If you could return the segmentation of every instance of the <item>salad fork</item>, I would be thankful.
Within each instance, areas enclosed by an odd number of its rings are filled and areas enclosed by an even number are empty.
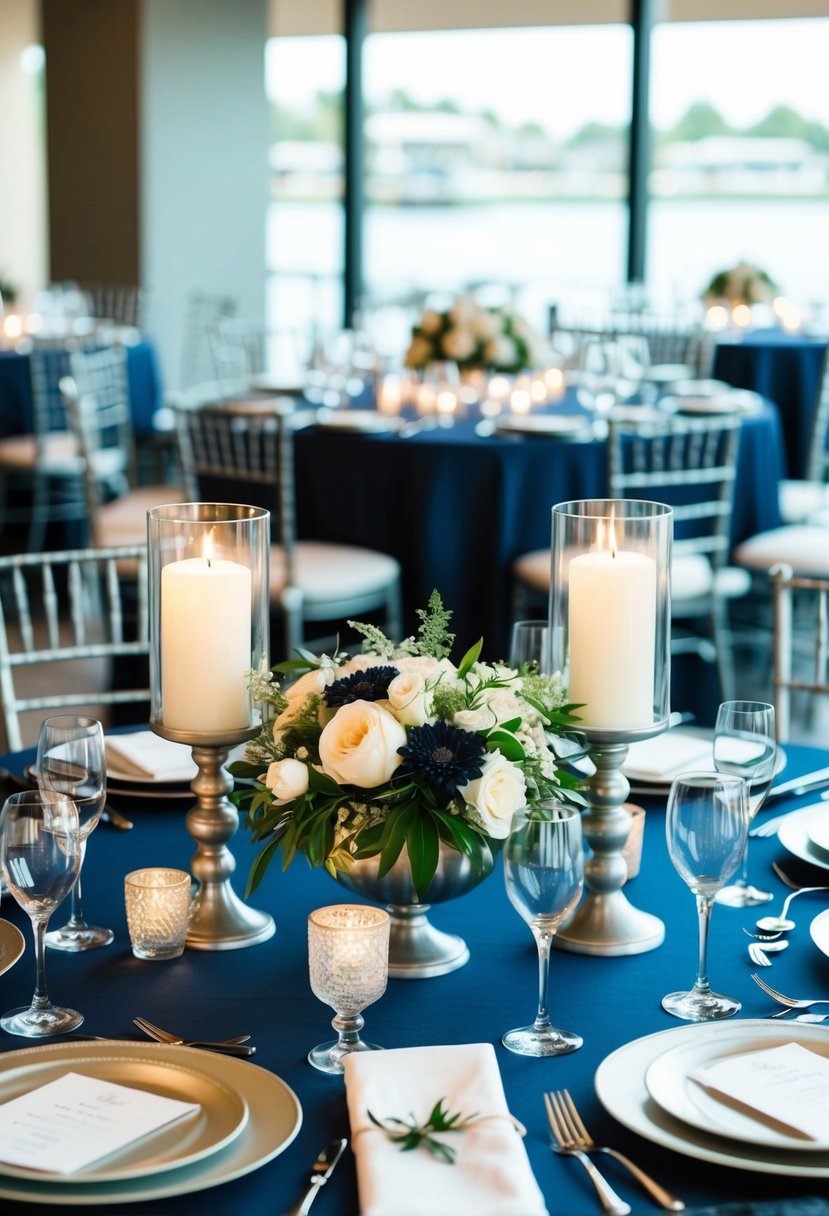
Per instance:
[[[225,1054],[247,1057],[252,1056],[255,1052],[255,1046],[248,1045],[249,1035],[240,1036],[230,1039],[219,1041],[197,1040],[186,1040],[154,1025],[141,1017],[137,1017],[132,1020],[136,1026],[149,1037],[161,1043],[184,1046],[199,1047]]]
[[[685,1208],[684,1202],[670,1192],[621,1152],[614,1148],[596,1143],[590,1135],[568,1090],[564,1089],[545,1095],[545,1102],[548,1098],[558,1111],[559,1132],[567,1135],[566,1143],[569,1147],[605,1153],[619,1162],[635,1177],[650,1196],[667,1211],[682,1212]]]
[[[576,1146],[568,1130],[563,1114],[554,1100],[556,1095],[545,1093],[544,1098],[552,1139],[552,1149],[559,1154],[574,1157],[579,1160],[589,1175],[604,1210],[610,1216],[627,1216],[631,1211],[630,1205],[620,1198],[583,1150]]]
[[[770,986],[756,973],[752,973],[751,978],[765,993],[787,1009],[806,1009],[817,1004],[829,1004],[829,998],[797,999],[786,995]]]

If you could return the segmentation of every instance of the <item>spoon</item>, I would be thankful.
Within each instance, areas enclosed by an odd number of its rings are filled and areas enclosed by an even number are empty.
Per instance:
[[[767,916],[760,918],[756,921],[756,927],[762,933],[780,933],[795,929],[795,922],[786,916],[792,900],[803,893],[825,890],[827,887],[819,886],[817,887],[803,887],[791,892],[784,901],[779,917]]]

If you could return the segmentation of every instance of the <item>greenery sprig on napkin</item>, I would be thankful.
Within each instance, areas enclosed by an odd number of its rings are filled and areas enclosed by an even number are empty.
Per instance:
[[[465,1117],[459,1111],[451,1115],[444,1107],[445,1098],[440,1098],[433,1108],[426,1123],[419,1124],[413,1114],[406,1118],[390,1117],[383,1120],[376,1117],[370,1110],[366,1112],[372,1123],[377,1127],[394,1143],[398,1144],[401,1151],[412,1151],[422,1146],[434,1157],[447,1164],[454,1164],[457,1154],[457,1150],[435,1138],[435,1133],[462,1132],[479,1117],[477,1113]]]

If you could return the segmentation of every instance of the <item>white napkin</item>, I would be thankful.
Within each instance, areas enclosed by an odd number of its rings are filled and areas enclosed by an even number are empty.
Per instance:
[[[396,1049],[347,1055],[343,1061],[353,1148],[356,1160],[361,1216],[507,1216],[546,1216],[547,1208],[531,1169],[521,1137],[510,1118],[494,1048],[489,1043]],[[438,1136],[457,1151],[454,1164],[440,1162],[424,1148],[404,1152],[369,1121],[368,1109],[379,1119],[414,1117],[424,1123],[440,1098],[448,1112],[502,1117],[481,1119],[464,1131]]]
[[[111,775],[158,782],[189,782],[197,775],[197,768],[193,761],[190,747],[162,738],[150,730],[106,737],[107,768]]]
[[[652,738],[631,744],[622,770],[629,779],[654,782],[671,780],[680,772],[703,768],[709,771],[713,766],[712,738],[686,732],[677,727]]]

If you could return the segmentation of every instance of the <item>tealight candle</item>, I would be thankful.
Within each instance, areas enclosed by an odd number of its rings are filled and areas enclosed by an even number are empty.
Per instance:
[[[129,872],[124,879],[125,901],[128,929],[134,956],[150,960],[168,959],[180,956],[184,951],[190,913],[191,879],[188,873],[176,869],[162,868],[147,868]]]

